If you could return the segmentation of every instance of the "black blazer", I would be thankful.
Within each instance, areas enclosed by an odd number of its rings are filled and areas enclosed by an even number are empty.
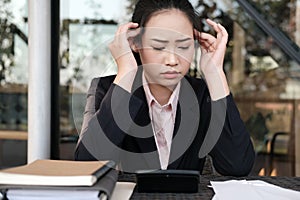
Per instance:
[[[212,158],[214,167],[219,173],[224,175],[243,176],[248,174],[251,170],[254,162],[255,156],[254,150],[248,133],[240,116],[231,94],[225,98],[217,101],[211,101],[208,89],[204,80],[186,76],[181,82],[181,87],[180,91],[168,169],[186,169],[202,171],[206,155],[209,154]],[[119,163],[122,169],[127,172],[133,172],[140,169],[159,169],[160,165],[149,114],[149,110],[145,94],[142,85],[142,71],[140,67],[135,78],[131,94],[112,82],[116,75],[93,79],[92,83],[88,92],[83,124],[82,129],[75,153],[75,160],[103,160],[107,159],[114,160]]]

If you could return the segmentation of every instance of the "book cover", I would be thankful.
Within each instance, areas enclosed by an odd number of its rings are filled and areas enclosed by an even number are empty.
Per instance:
[[[106,200],[110,199],[116,184],[118,177],[118,171],[114,169],[110,170],[103,176],[92,186],[59,186],[55,185],[51,186],[41,185],[0,185],[0,192],[3,196],[3,200],[10,199],[20,199],[24,200],[26,199],[31,200],[35,199],[39,200],[58,199],[63,199],[82,200],[87,199],[91,200],[93,199],[97,200],[101,199],[101,200],[105,199]]]
[[[98,179],[106,173],[116,165],[113,161],[80,161],[58,160],[38,160],[26,165],[0,170],[0,184],[32,185],[39,185],[62,186],[90,186],[96,183]]]

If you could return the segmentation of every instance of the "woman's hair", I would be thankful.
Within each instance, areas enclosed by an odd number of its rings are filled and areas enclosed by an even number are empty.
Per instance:
[[[189,1],[190,0],[138,0],[138,2],[136,3],[134,11],[132,17],[132,22],[138,23],[140,27],[144,27],[150,18],[152,16],[158,12],[160,11],[173,9],[177,9],[183,12],[188,18],[193,25],[193,29],[194,28],[199,31],[201,30],[201,23],[197,13],[192,5]],[[138,65],[141,65],[141,61],[138,53],[133,52]]]
[[[189,0],[138,0],[138,2],[136,3],[134,11],[132,17],[132,22],[133,22],[139,23],[139,26],[142,27],[146,24],[150,17],[155,13],[159,11],[173,9],[177,9],[181,11],[186,14],[186,15],[194,26],[194,28],[200,31],[200,22],[197,14]]]

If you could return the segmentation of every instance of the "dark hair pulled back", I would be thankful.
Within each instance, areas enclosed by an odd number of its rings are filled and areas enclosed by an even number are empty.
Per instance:
[[[150,18],[151,16],[160,11],[173,9],[177,9],[183,12],[188,18],[193,25],[194,28],[199,31],[201,30],[201,23],[197,13],[192,5],[189,1],[190,0],[138,0],[135,6],[135,8],[132,17],[132,22],[138,23],[140,27],[144,27],[147,22]],[[139,66],[140,65],[141,65],[139,54],[134,52],[134,55]]]
[[[159,11],[171,9],[177,9],[183,12],[189,19],[193,25],[194,28],[200,31],[201,27],[200,26],[201,24],[198,16],[192,5],[189,1],[190,0],[138,0],[138,2],[136,3],[134,11],[132,17],[132,22],[134,22],[138,23],[140,27],[144,27],[150,17],[154,14]]]

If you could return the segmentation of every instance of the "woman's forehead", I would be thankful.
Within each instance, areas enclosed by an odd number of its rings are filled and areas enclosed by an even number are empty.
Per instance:
[[[145,27],[143,33],[144,31],[143,38],[145,39],[155,41],[163,41],[167,42],[171,41],[178,42],[183,42],[193,39],[193,32],[191,31],[180,31],[172,29],[161,27]]]
[[[167,10],[161,11],[151,16],[145,25],[145,33],[152,34],[164,34],[187,35],[193,35],[193,25],[192,23],[186,15],[186,14],[181,11],[177,9],[171,9]]]
[[[144,28],[144,32],[143,37],[149,39],[156,38],[166,40],[176,40],[188,38],[193,38],[193,26],[192,24],[186,15],[182,12],[178,10],[174,9],[170,10],[168,10],[164,12],[161,12],[155,15],[154,15],[149,19]]]

